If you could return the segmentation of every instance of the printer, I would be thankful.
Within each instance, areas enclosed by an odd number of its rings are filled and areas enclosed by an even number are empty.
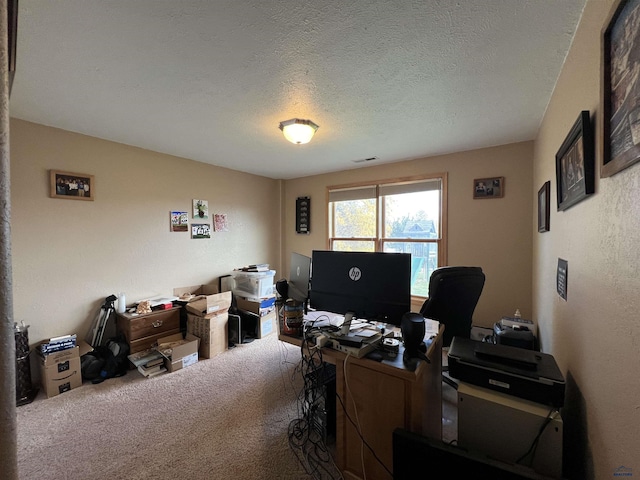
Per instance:
[[[506,345],[475,341],[464,337],[454,337],[448,351],[449,375],[461,381],[535,402],[560,408],[564,404],[565,381],[552,355],[532,350]]]

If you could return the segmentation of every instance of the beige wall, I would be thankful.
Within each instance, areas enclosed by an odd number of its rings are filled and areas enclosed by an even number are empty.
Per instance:
[[[45,338],[71,333],[84,337],[107,295],[125,292],[129,302],[150,296],[171,294],[174,287],[216,282],[218,277],[229,273],[234,268],[250,263],[267,262],[278,268],[280,241],[280,182],[273,180],[127,146],[18,120],[11,120],[12,253],[15,320],[30,325],[29,338],[32,343]],[[169,212],[173,210],[191,211],[192,199],[208,199],[210,213],[227,213],[230,232],[213,232],[211,239],[191,239],[189,232],[171,233],[169,227]],[[84,201],[49,198],[49,169],[84,173],[95,175],[95,201]]]
[[[640,165],[635,165],[610,178],[596,179],[596,193],[589,198],[563,212],[557,212],[552,201],[550,232],[533,235],[533,293],[534,315],[540,322],[543,348],[553,354],[566,376],[568,384],[564,417],[569,478],[613,478],[616,468],[623,466],[631,469],[634,476],[640,474],[640,402],[640,384],[637,373],[640,369],[640,318],[639,314],[640,268]],[[600,33],[612,5],[612,0],[589,0],[535,143],[533,196],[546,180],[552,180],[552,200],[556,196],[555,173],[555,155],[581,110],[589,110],[600,127]],[[557,296],[555,282],[558,257],[568,260],[568,297],[566,301]],[[596,166],[601,163],[602,139],[596,136]]]
[[[363,181],[390,179],[432,173],[448,172],[448,222],[449,228],[448,265],[480,265],[486,273],[485,287],[474,315],[474,324],[490,326],[503,315],[512,314],[518,307],[526,318],[531,318],[531,221],[532,141],[509,145],[441,156],[351,170],[285,181],[283,249],[282,253],[284,272],[288,271],[290,253],[294,251],[309,256],[313,250],[327,248],[327,230],[326,187]],[[503,198],[474,200],[471,194],[474,178],[505,176],[505,194]],[[295,233],[295,199],[301,196],[309,196],[311,200],[311,234],[305,235]],[[414,305],[415,310],[421,305]]]

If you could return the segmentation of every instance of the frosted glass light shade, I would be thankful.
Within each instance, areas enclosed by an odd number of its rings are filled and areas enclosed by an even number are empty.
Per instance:
[[[305,144],[309,142],[319,127],[319,126],[310,120],[294,118],[280,123],[279,127],[282,131],[286,139],[295,144]]]

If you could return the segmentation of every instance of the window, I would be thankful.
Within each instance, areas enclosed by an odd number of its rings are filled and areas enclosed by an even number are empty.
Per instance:
[[[429,278],[434,269],[446,264],[446,174],[358,185],[328,187],[329,249],[339,251],[402,252],[412,254],[411,284],[413,296],[427,297]]]

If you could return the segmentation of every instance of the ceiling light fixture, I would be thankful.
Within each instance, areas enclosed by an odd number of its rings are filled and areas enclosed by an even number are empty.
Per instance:
[[[309,142],[319,127],[319,126],[312,121],[303,119],[294,118],[280,123],[279,127],[282,131],[286,139],[295,144],[305,144]]]

